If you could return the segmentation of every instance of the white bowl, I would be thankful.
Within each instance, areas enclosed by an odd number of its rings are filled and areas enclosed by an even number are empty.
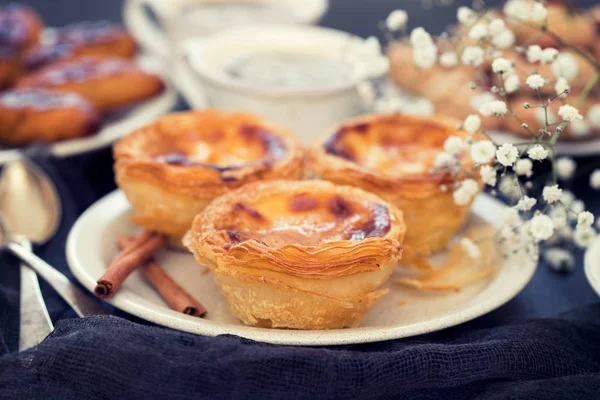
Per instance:
[[[176,79],[178,86],[194,107],[212,107],[232,111],[250,111],[292,130],[304,144],[312,144],[318,135],[340,121],[360,114],[363,110],[363,103],[356,86],[366,78],[358,73],[343,83],[325,88],[313,88],[287,89],[255,86],[239,79],[231,78],[226,72],[226,68],[238,57],[255,53],[275,52],[312,55],[329,57],[333,54],[340,54],[340,49],[348,48],[362,39],[344,32],[320,27],[274,25],[276,26],[256,26],[236,28],[203,38],[192,38],[183,43],[179,50],[176,63],[179,68],[187,64],[192,70],[187,79]],[[193,101],[203,90],[205,98],[205,104],[201,100]]]

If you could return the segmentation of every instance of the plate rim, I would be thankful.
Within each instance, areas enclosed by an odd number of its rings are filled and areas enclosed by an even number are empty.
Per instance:
[[[467,322],[496,309],[514,298],[531,280],[537,268],[538,262],[533,260],[525,265],[519,281],[501,296],[486,298],[482,302],[471,304],[463,310],[453,311],[448,315],[437,317],[433,325],[431,320],[398,326],[362,327],[347,329],[323,330],[291,330],[260,328],[219,323],[185,315],[164,307],[151,307],[144,298],[133,293],[121,292],[106,302],[121,310],[145,320],[169,328],[205,336],[214,336],[229,334],[261,342],[284,345],[315,346],[326,346],[377,342],[415,336],[440,330]],[[81,215],[72,227],[67,238],[66,254],[69,267],[74,276],[88,291],[93,292],[96,281],[86,271],[77,254],[77,238],[88,218],[114,202],[128,204],[124,193],[117,189],[98,200]],[[500,201],[483,193],[478,198],[495,206],[505,207]]]
[[[600,296],[600,276],[595,275],[591,268],[600,268],[600,237],[597,237],[594,241],[588,248],[585,253],[584,258],[584,270],[586,278],[588,282],[594,291]]]
[[[583,157],[600,154],[600,137],[592,137],[587,140],[571,141],[558,141],[555,148],[558,155],[564,156]],[[490,131],[489,134],[495,140],[501,143],[509,142],[516,143],[520,141],[526,141],[526,139],[513,133],[506,131]]]

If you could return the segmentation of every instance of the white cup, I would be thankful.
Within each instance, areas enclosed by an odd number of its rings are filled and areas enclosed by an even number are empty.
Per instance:
[[[328,0],[126,0],[124,4],[123,15],[126,27],[145,51],[165,61],[169,61],[172,54],[172,47],[191,37],[201,37],[221,30],[246,24],[267,23],[313,24],[318,23],[328,8]],[[148,12],[149,8],[157,18],[152,18]]]
[[[331,86],[313,88],[309,87],[287,88],[258,85],[233,77],[226,72],[226,66],[241,55],[262,54],[279,52],[327,56],[348,46],[349,41],[363,40],[345,32],[325,28],[308,26],[272,25],[268,26],[248,26],[226,30],[203,38],[192,38],[181,43],[177,50],[174,75],[178,77],[177,85],[193,108],[213,107],[230,111],[250,111],[288,128],[296,134],[304,144],[310,145],[327,129],[344,120],[360,114],[364,111],[363,101],[356,86],[364,81],[364,77],[353,77],[344,82]]]

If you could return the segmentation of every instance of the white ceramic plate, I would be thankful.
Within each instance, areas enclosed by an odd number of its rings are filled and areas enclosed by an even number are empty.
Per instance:
[[[232,334],[259,341],[281,344],[302,345],[334,345],[380,341],[416,335],[434,331],[459,324],[487,313],[504,304],[522,290],[534,273],[537,261],[519,254],[509,257],[493,276],[470,284],[458,292],[440,293],[425,292],[404,288],[391,282],[386,285],[391,290],[367,313],[360,328],[323,331],[304,331],[256,328],[243,325],[230,314],[213,281],[211,274],[203,274],[204,267],[200,266],[189,253],[164,250],[156,258],[176,281],[204,304],[208,310],[206,319],[195,318],[171,310],[137,272],[133,273],[110,302],[115,307],[149,321],[172,328],[201,335],[214,336],[222,334]],[[128,221],[130,207],[123,193],[117,190],[100,200],[83,214],[71,230],[67,243],[67,257],[72,273],[88,290],[93,291],[97,279],[105,272],[106,267],[116,254],[115,239],[119,235],[135,233],[138,229]],[[500,223],[503,205],[489,196],[481,195],[474,204],[473,212],[468,224]]]
[[[600,294],[600,236],[590,245],[585,254],[584,264],[585,274],[590,284],[599,296]]]
[[[115,119],[105,122],[96,134],[81,138],[58,142],[50,145],[50,152],[53,156],[62,158],[84,153],[106,147],[135,129],[151,122],[172,109],[177,102],[177,93],[170,82],[166,79],[159,63],[147,56],[142,56],[137,59],[139,65],[146,70],[160,75],[165,83],[165,90],[158,95],[133,107],[124,114]],[[8,149],[0,149],[0,165],[20,158],[20,150],[13,148]]]
[[[600,138],[593,138],[588,140],[574,141],[558,141],[555,148],[558,155],[576,157],[588,156],[600,154]],[[515,143],[526,141],[526,139],[522,137],[506,132],[492,132],[490,134],[495,141],[500,144],[508,142]]]

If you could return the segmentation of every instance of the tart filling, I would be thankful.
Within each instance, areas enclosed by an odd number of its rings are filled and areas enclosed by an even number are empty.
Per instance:
[[[308,152],[308,169],[317,176],[338,183],[354,185],[375,193],[392,202],[405,212],[408,228],[407,247],[426,254],[441,249],[459,229],[467,215],[469,207],[455,206],[452,196],[454,183],[468,174],[479,180],[479,174],[472,170],[472,161],[466,153],[461,156],[461,172],[455,176],[446,169],[434,169],[435,158],[443,151],[444,143],[449,136],[458,136],[466,139],[466,132],[456,130],[456,123],[446,118],[427,119],[398,114],[379,114],[359,118],[343,124]],[[439,189],[442,184],[449,189],[444,193]]]
[[[117,184],[124,190],[135,210],[134,221],[147,228],[168,234],[182,236],[189,228],[193,218],[214,198],[234,188],[255,180],[283,178],[298,179],[302,174],[302,152],[295,138],[288,132],[249,114],[228,114],[213,110],[173,114],[163,118],[153,124],[135,131],[114,147]]]
[[[247,185],[216,200],[198,215],[184,241],[199,261],[214,271],[216,281],[234,313],[247,324],[308,329],[338,328],[357,325],[364,314],[387,290],[376,290],[390,275],[401,253],[401,245],[406,229],[401,211],[378,197],[357,188],[336,185],[323,181],[271,181]],[[310,306],[319,303],[320,310]]]

